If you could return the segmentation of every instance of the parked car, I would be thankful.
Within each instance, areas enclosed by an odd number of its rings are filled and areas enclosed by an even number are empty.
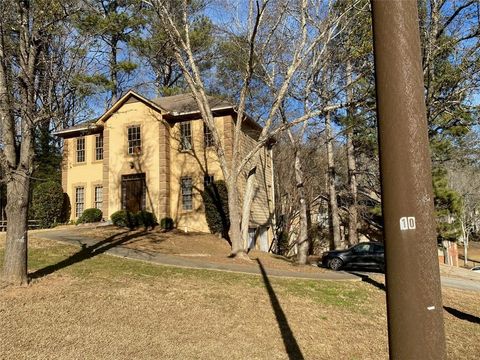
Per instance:
[[[471,271],[480,273],[480,266],[476,266],[472,268],[471,267]]]
[[[382,243],[374,242],[364,242],[353,246],[345,250],[339,250],[324,252],[321,261],[321,265],[337,271],[343,268],[351,267],[352,268],[376,268],[384,271],[385,266],[384,255],[384,246]]]

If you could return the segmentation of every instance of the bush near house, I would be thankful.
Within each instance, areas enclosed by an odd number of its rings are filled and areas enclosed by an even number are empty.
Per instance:
[[[35,219],[39,221],[39,227],[46,228],[52,227],[55,223],[64,221],[64,217],[62,213],[65,209],[63,190],[61,184],[55,181],[47,181],[37,185],[34,189],[32,195],[32,212]]]
[[[88,223],[92,223],[101,221],[102,219],[103,214],[101,210],[96,208],[88,208],[90,209],[85,209],[82,214],[77,220],[77,224]]]
[[[155,216],[152,212],[146,211],[139,211],[139,212],[135,214],[138,226],[142,226],[146,229],[151,228],[153,229],[158,224],[157,220]]]
[[[111,219],[113,224],[120,227],[129,227],[127,228],[132,229],[136,228],[137,224],[137,217],[132,212],[125,210],[119,210],[111,215]]]
[[[228,205],[228,194],[225,182],[220,180],[221,181],[216,181],[206,187],[202,193],[203,203],[204,201],[206,220],[212,234],[218,233],[228,240],[228,232],[230,227]]]
[[[150,228],[154,228],[158,223],[155,215],[151,212],[143,210],[136,213],[133,213],[127,210],[119,210],[111,215],[111,219],[113,224],[120,227],[127,227],[132,230],[142,225],[145,229]]]
[[[172,218],[168,217],[165,217],[161,219],[160,226],[163,230],[169,231],[173,229],[174,225],[174,222]]]

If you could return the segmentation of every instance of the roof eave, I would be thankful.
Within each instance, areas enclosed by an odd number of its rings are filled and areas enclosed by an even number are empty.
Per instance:
[[[56,131],[52,133],[53,135],[61,137],[67,137],[76,134],[88,133],[89,134],[97,133],[103,129],[103,125],[92,124],[94,125],[90,125],[82,127],[78,127],[71,129],[68,128],[63,130]]]

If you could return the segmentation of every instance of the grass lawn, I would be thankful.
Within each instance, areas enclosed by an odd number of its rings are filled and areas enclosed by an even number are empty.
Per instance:
[[[0,290],[0,359],[302,359],[388,359],[386,321],[384,292],[371,284],[357,282],[301,281],[210,271],[184,269],[161,266],[104,255],[98,255],[34,280],[26,287],[17,288],[3,286]],[[459,312],[456,316],[445,312],[449,359],[476,359],[480,349],[480,307],[478,293],[447,289],[444,293],[444,305]],[[77,252],[79,248],[33,238],[30,243],[29,268],[31,272],[59,262]],[[0,266],[3,261],[3,243],[0,239]]]

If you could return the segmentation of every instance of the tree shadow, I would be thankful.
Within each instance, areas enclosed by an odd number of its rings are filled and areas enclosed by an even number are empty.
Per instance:
[[[445,311],[459,319],[471,322],[471,323],[480,324],[480,317],[475,316],[458,310],[447,306],[444,306]]]
[[[383,291],[386,291],[386,286],[383,284],[371,278],[367,275],[359,273],[353,271],[349,271],[347,272],[351,274],[360,277],[362,281],[374,286],[379,289]]]
[[[272,287],[265,270],[260,260],[256,259],[259,265],[260,270],[262,275],[265,286],[269,295],[272,307],[274,311],[279,328],[281,332],[285,348],[290,359],[301,360],[305,359],[288,323],[286,316],[282,309],[280,304]]]
[[[62,269],[72,265],[94,257],[103,253],[111,249],[143,235],[147,232],[145,231],[140,232],[120,237],[129,231],[125,231],[118,234],[113,235],[88,247],[86,244],[79,242],[82,248],[80,250],[69,257],[55,264],[49,265],[30,274],[29,277],[31,280],[41,278]]]
[[[447,306],[443,306],[444,310],[450,314],[461,320],[469,321],[476,324],[480,324],[480,317],[475,316]],[[361,277],[362,281],[374,286],[383,291],[387,291],[385,285],[372,279],[367,275],[350,271],[349,273],[356,276]]]

